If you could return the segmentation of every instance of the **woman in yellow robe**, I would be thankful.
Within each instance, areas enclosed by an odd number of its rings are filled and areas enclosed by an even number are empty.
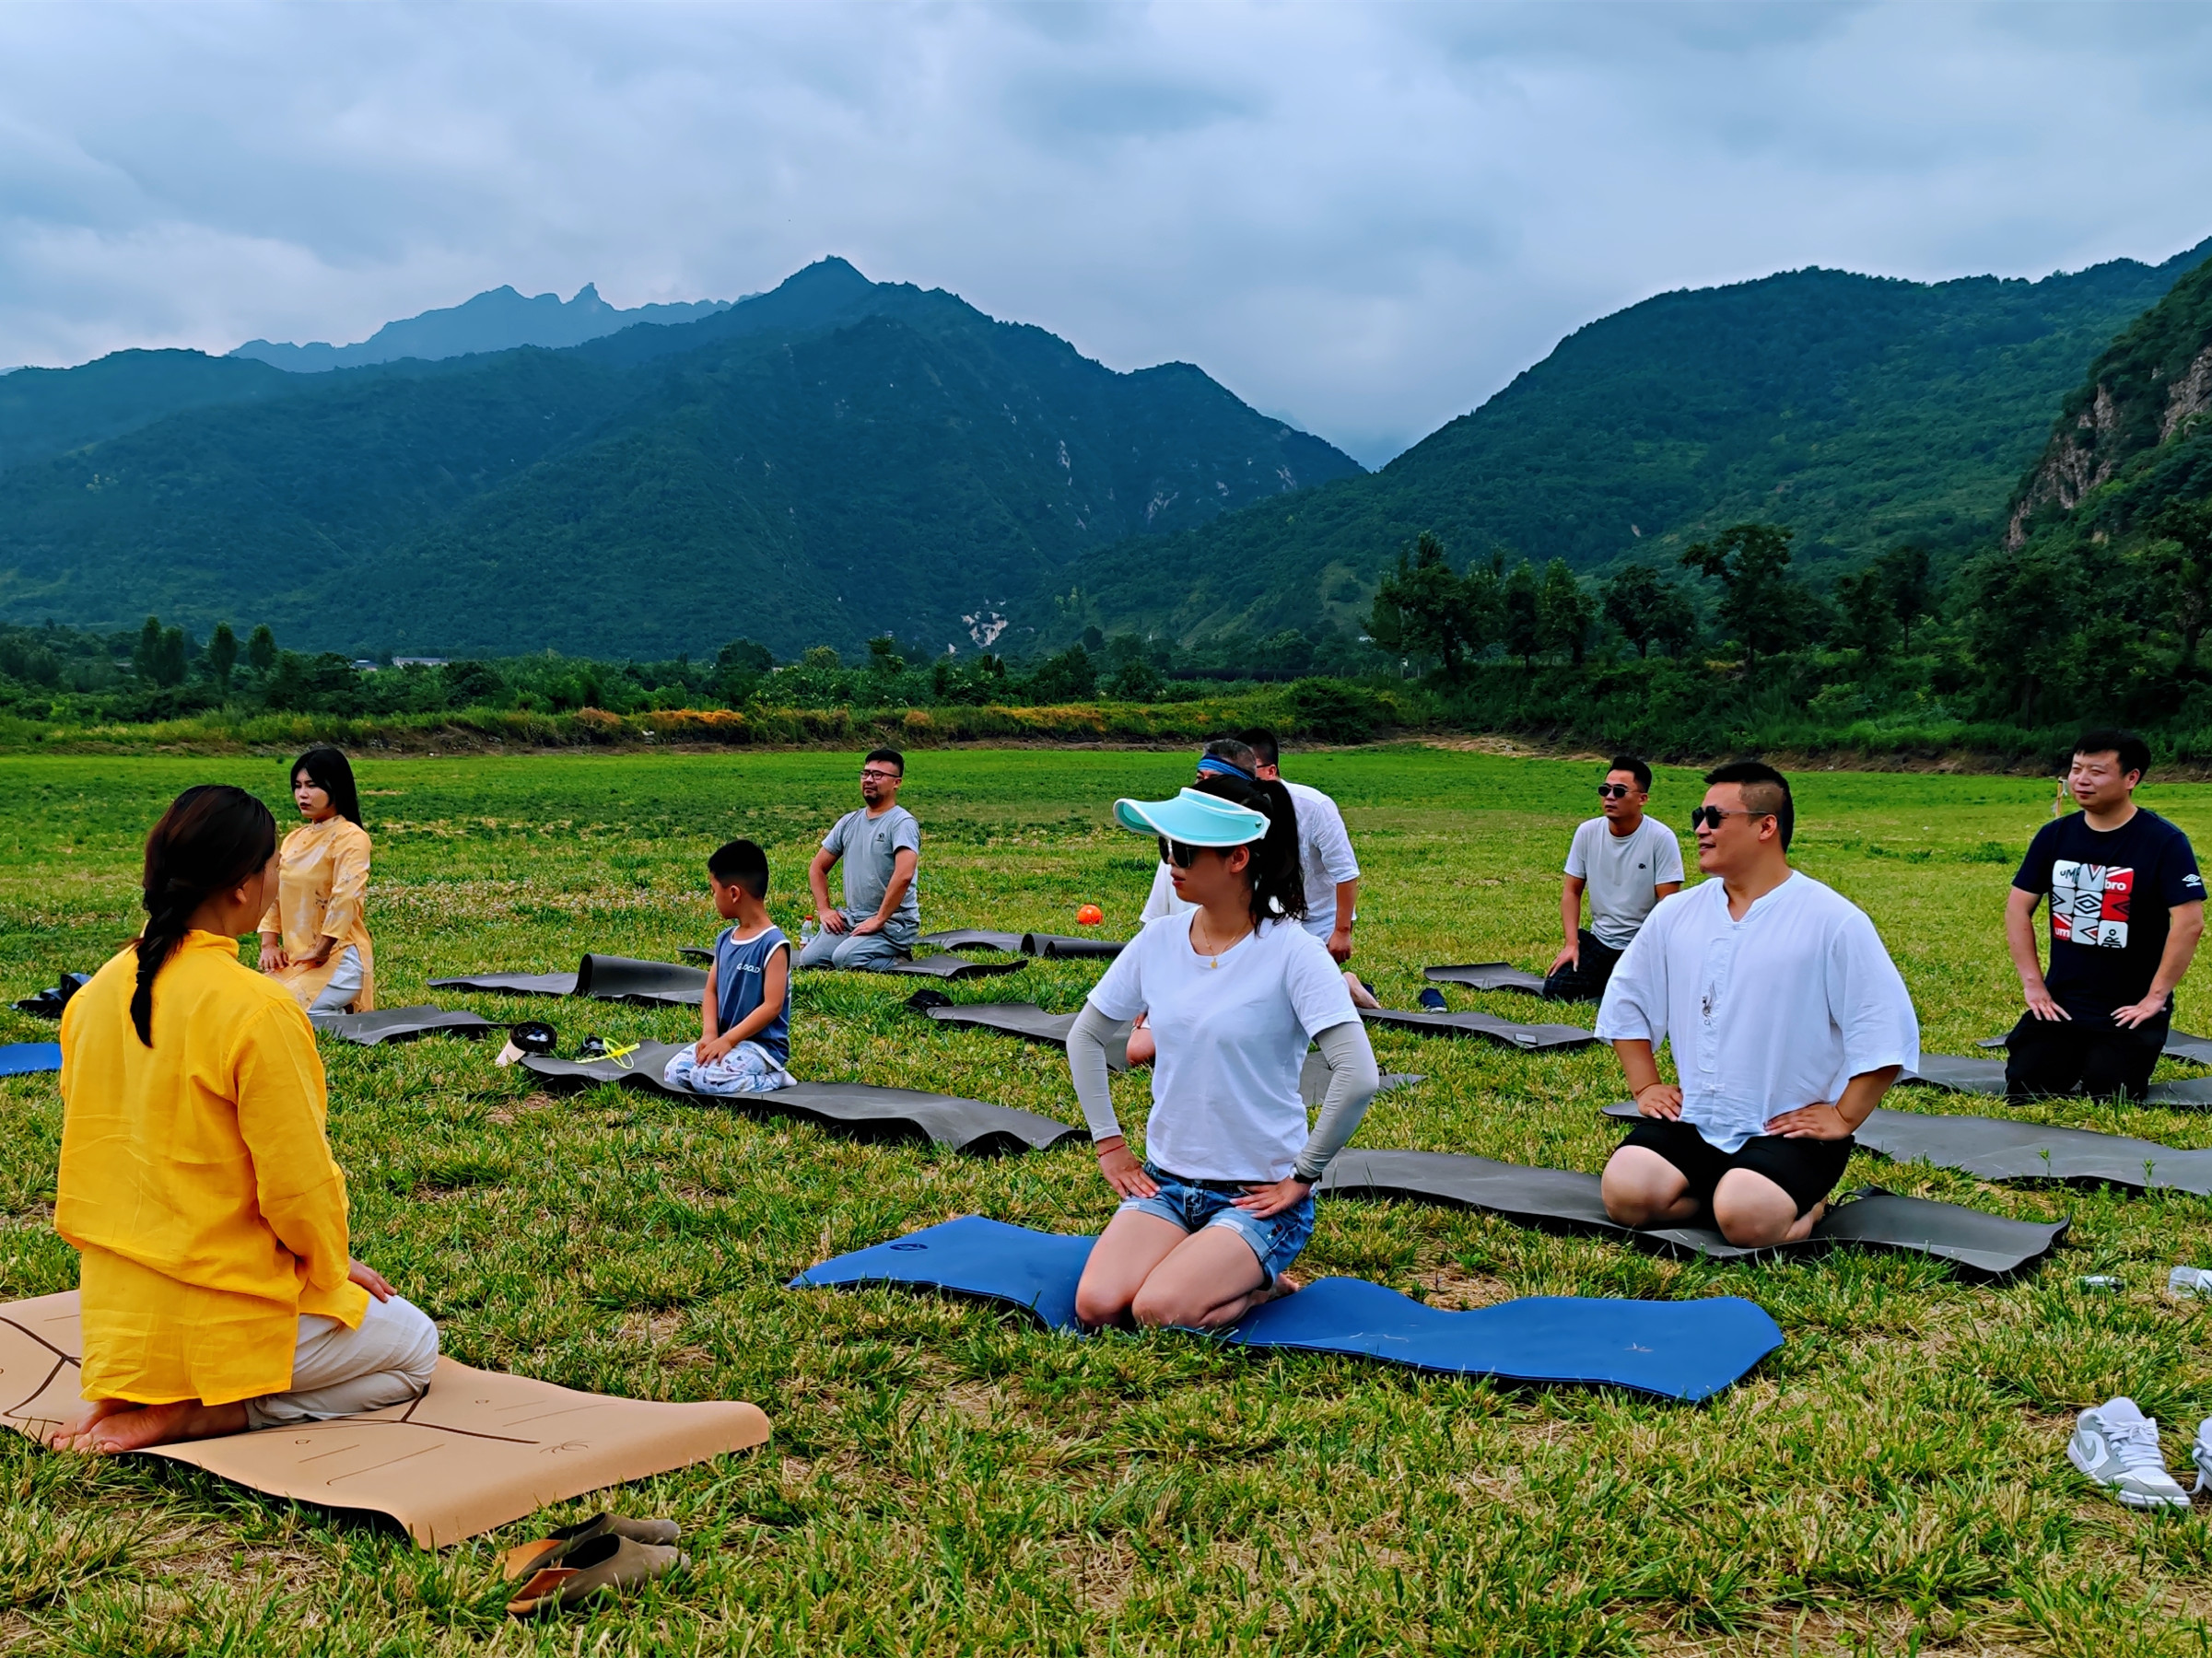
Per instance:
[[[305,823],[283,841],[276,893],[260,922],[262,971],[284,985],[309,1013],[371,1010],[375,1007],[373,949],[364,917],[372,842],[361,825],[357,792],[349,764],[341,752],[324,746],[301,754],[291,773],[294,800]]]
[[[381,1408],[421,1394],[437,1362],[437,1329],[378,1273],[350,1256],[345,1182],[326,1143],[324,1080],[310,1025],[291,994],[238,961],[238,932],[263,910],[276,879],[275,823],[265,805],[238,788],[200,786],[181,795],[148,837],[144,878],[145,931],[72,998],[62,1022],[64,1120],[55,1228],[79,1252],[85,1410],[55,1430],[53,1445],[106,1453]]]

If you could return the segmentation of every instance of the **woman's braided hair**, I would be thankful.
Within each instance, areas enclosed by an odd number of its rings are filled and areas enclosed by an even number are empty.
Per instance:
[[[231,786],[203,785],[186,789],[176,799],[147,836],[142,884],[142,904],[149,918],[138,940],[135,987],[129,1010],[141,1043],[151,1048],[152,990],[156,977],[181,942],[193,912],[212,895],[245,883],[274,857],[276,844],[275,822],[267,806],[247,791]]]
[[[1262,838],[1248,844],[1247,877],[1251,883],[1250,910],[1255,926],[1270,918],[1300,920],[1307,910],[1301,867],[1294,800],[1284,785],[1275,780],[1257,780],[1210,773],[1194,785],[1198,792],[1216,796],[1265,815],[1270,826]]]

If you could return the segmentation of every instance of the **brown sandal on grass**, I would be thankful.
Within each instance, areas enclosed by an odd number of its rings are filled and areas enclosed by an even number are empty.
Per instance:
[[[510,1615],[528,1616],[556,1608],[568,1608],[593,1595],[619,1592],[639,1585],[689,1562],[688,1557],[673,1547],[640,1544],[611,1531],[568,1547],[560,1564],[539,1569],[520,1587],[506,1609]]]
[[[544,1568],[564,1564],[563,1556],[585,1543],[610,1534],[644,1545],[665,1547],[677,1542],[680,1533],[676,1523],[663,1519],[636,1520],[603,1513],[585,1521],[555,1530],[545,1537],[510,1548],[504,1555],[503,1576],[509,1581],[525,1578]]]

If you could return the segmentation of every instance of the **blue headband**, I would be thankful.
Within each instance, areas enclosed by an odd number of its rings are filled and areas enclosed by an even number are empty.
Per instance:
[[[1199,776],[1233,776],[1248,782],[1255,780],[1252,774],[1226,761],[1211,755],[1204,755],[1199,761],[1197,770]]]

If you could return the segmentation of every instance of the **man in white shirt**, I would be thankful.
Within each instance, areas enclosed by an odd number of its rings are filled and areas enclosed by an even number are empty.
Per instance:
[[[1602,1195],[1609,1216],[1633,1228],[1686,1223],[1710,1204],[1715,1223],[1733,1244],[1758,1248],[1805,1238],[1818,1220],[1854,1147],[1853,1136],[1902,1071],[1918,1062],[1918,1025],[1909,995],[1868,917],[1837,893],[1788,866],[1795,810],[1786,780],[1768,765],[1744,760],[1710,772],[1704,803],[1691,814],[1704,884],[1660,901],[1618,964],[1600,1007],[1596,1033],[1613,1042],[1643,1117],[1604,1169]],[[1670,1043],[1680,1083],[1661,1081],[1654,1048]]]
[[[1619,959],[1658,901],[1680,889],[1685,873],[1675,832],[1644,814],[1653,778],[1649,765],[1638,756],[1623,754],[1613,757],[1598,790],[1602,815],[1584,822],[1574,833],[1565,864],[1561,904],[1564,945],[1552,963],[1544,989],[1548,1000],[1599,1001]],[[1589,899],[1590,927],[1579,926],[1585,891]]]
[[[1360,870],[1340,811],[1330,798],[1312,787],[1280,777],[1280,746],[1276,736],[1266,728],[1244,731],[1243,740],[1255,755],[1258,780],[1282,781],[1293,797],[1298,818],[1300,860],[1307,908],[1305,928],[1322,940],[1340,967],[1351,959]]]

